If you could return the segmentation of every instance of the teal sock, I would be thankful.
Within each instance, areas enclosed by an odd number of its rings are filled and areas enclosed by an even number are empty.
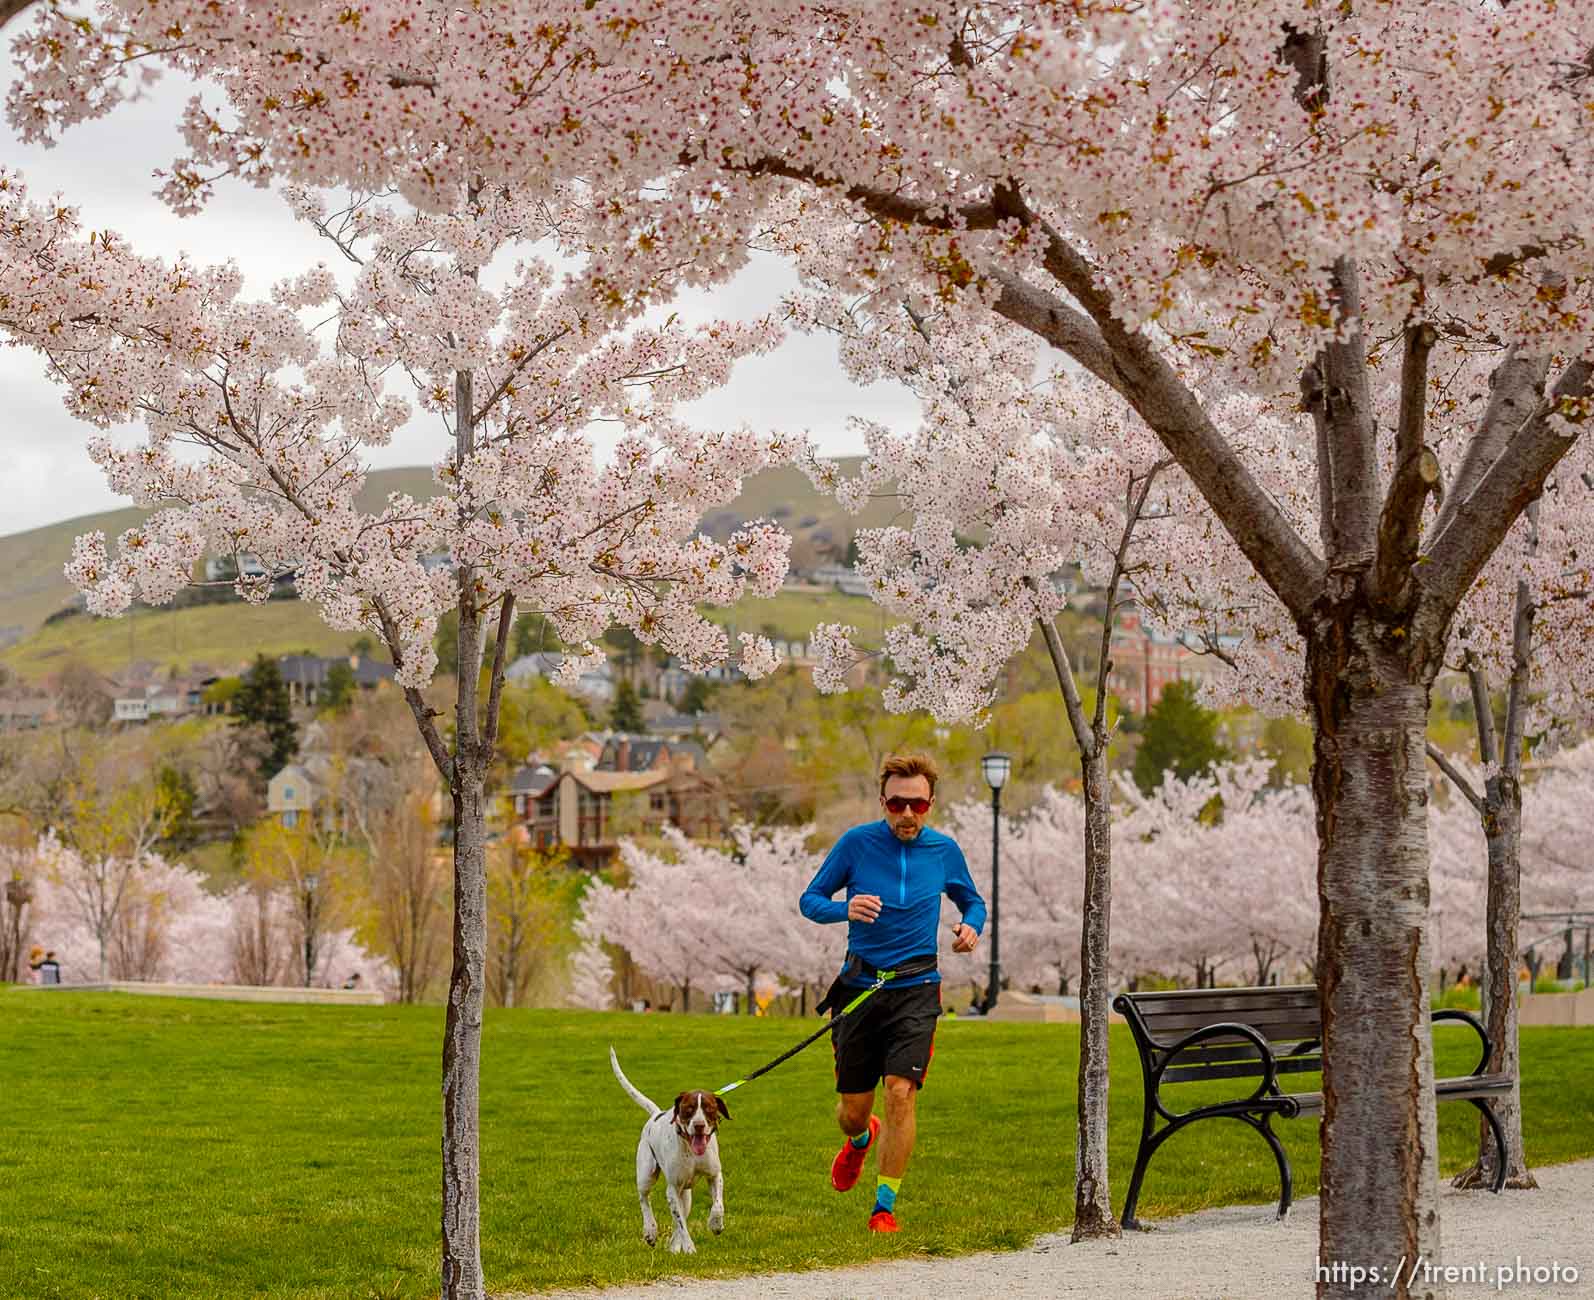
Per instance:
[[[871,1131],[870,1127],[866,1127],[862,1133],[848,1140],[853,1147],[860,1150],[866,1149],[870,1145]]]
[[[875,1212],[881,1211],[894,1212],[894,1205],[900,1185],[901,1179],[880,1176],[878,1180],[876,1201],[874,1208]]]

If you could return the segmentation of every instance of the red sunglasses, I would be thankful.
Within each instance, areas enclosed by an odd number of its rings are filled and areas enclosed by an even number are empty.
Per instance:
[[[909,809],[916,815],[924,815],[930,809],[932,800],[928,798],[893,796],[885,799],[885,806],[889,812],[899,815]]]

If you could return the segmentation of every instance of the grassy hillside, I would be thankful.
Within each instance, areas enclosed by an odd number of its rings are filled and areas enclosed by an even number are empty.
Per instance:
[[[28,531],[0,537],[0,628],[21,625],[25,635],[37,629],[48,615],[69,604],[74,592],[61,572],[77,535],[101,530],[111,542],[124,531],[142,522],[152,511],[138,508],[126,508],[92,515],[82,516]],[[433,493],[431,469],[416,467],[372,471],[359,498],[362,509],[378,508],[391,492],[404,492],[424,499]]]
[[[335,631],[322,622],[316,609],[295,600],[278,600],[259,607],[237,602],[172,610],[141,610],[113,620],[80,615],[50,624],[16,646],[0,652],[0,663],[24,680],[37,682],[53,674],[71,658],[80,659],[103,674],[121,673],[134,661],[154,662],[160,674],[201,664],[226,672],[262,653],[272,655],[305,651],[326,655],[344,653],[358,634]]]
[[[722,538],[747,518],[774,518],[794,535],[793,562],[799,569],[843,557],[852,534],[859,528],[880,526],[893,520],[900,510],[897,500],[888,498],[873,502],[860,516],[849,516],[832,499],[816,493],[804,475],[793,467],[767,471],[749,480],[742,498],[731,507],[713,513],[702,521],[705,530]],[[0,536],[0,627],[21,626],[25,637],[37,629],[50,614],[68,604],[74,593],[61,573],[76,535],[99,530],[112,540],[147,517],[148,510],[129,508],[76,518],[21,533]],[[430,496],[433,486],[429,469],[415,467],[372,471],[359,500],[363,509],[377,508],[390,492],[405,492],[422,499]],[[859,457],[840,461],[844,473],[855,473]]]
[[[75,536],[100,529],[110,540],[147,517],[148,511],[129,508],[75,519],[0,538],[0,627],[21,626],[24,640],[0,653],[0,662],[27,681],[45,678],[74,654],[104,672],[123,668],[133,659],[152,660],[163,669],[204,663],[221,669],[250,659],[256,651],[337,653],[345,649],[353,637],[327,628],[313,611],[288,600],[258,608],[236,604],[144,612],[111,622],[81,617],[42,627],[45,617],[67,605],[74,594],[61,573]],[[735,506],[712,514],[703,520],[704,529],[722,538],[748,518],[774,518],[794,536],[793,563],[799,569],[843,557],[852,534],[859,528],[881,526],[899,517],[900,505],[893,497],[877,500],[858,516],[849,516],[831,499],[818,494],[799,470],[782,467],[753,477]],[[784,639],[805,639],[816,622],[836,621],[878,634],[880,617],[867,600],[838,594],[785,593],[710,616],[740,631],[770,631]],[[395,490],[424,498],[432,487],[429,469],[409,468],[373,471],[360,500],[370,509]],[[844,473],[856,472],[858,457],[840,461]]]
[[[792,565],[801,570],[844,558],[849,540],[858,529],[883,526],[901,519],[901,502],[893,496],[874,499],[856,516],[848,514],[834,499],[816,492],[803,473],[792,466],[765,471],[748,480],[743,493],[732,506],[704,517],[703,526],[712,535],[723,538],[745,519],[772,518],[793,535]],[[836,460],[844,476],[855,474],[862,458],[845,456]]]

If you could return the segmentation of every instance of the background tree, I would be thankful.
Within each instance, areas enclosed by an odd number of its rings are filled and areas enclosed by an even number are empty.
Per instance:
[[[479,1246],[479,1069],[486,952],[486,783],[495,759],[509,634],[520,603],[553,619],[566,643],[580,647],[561,670],[570,682],[598,661],[595,638],[618,623],[702,670],[731,652],[726,634],[699,611],[779,589],[790,539],[770,524],[752,523],[718,543],[699,534],[697,520],[735,495],[742,479],[784,453],[776,436],[690,430],[672,412],[722,381],[737,358],[770,345],[776,332],[768,322],[614,330],[610,294],[579,274],[563,276],[531,246],[579,258],[544,195],[524,205],[515,187],[460,185],[447,218],[412,210],[399,193],[340,195],[341,210],[311,190],[290,190],[294,211],[334,245],[353,282],[344,287],[323,267],[279,284],[271,302],[240,302],[230,269],[171,268],[134,257],[115,239],[82,240],[63,209],[33,206],[18,183],[0,191],[6,256],[0,258],[0,285],[11,286],[17,251],[76,323],[60,335],[5,319],[4,327],[46,352],[75,412],[111,424],[139,414],[149,439],[133,453],[97,438],[93,447],[115,488],[165,505],[111,550],[100,535],[78,539],[69,571],[99,615],[175,597],[203,550],[225,544],[258,555],[267,576],[237,581],[240,596],[267,599],[271,575],[294,573],[296,590],[335,627],[382,637],[414,723],[454,802],[454,959],[445,1021],[443,1291],[449,1300],[484,1295]],[[436,496],[425,504],[393,495],[372,515],[357,509],[364,447],[385,443],[412,407],[385,386],[390,375],[446,434]],[[447,609],[457,610],[459,663],[450,727],[423,693],[436,665],[432,639]],[[743,671],[755,677],[775,666],[772,646],[745,634],[738,645]],[[614,450],[600,459],[589,433],[597,419],[616,422]],[[159,294],[85,291],[88,262],[95,285],[162,284]],[[513,263],[496,291],[484,287],[480,272],[500,254]],[[174,435],[200,446],[200,464],[171,454]],[[316,307],[326,343],[296,313]],[[439,550],[450,553],[451,570],[429,564]],[[80,314],[84,291],[100,305]],[[32,243],[47,228],[53,249]]]
[[[342,713],[348,710],[357,687],[353,669],[346,660],[337,659],[328,668],[324,689],[319,702],[318,713]]]
[[[95,940],[100,982],[109,979],[113,937],[126,909],[139,898],[138,880],[156,846],[170,834],[174,813],[165,793],[153,779],[127,781],[124,775],[90,768],[72,803],[69,823],[62,830],[62,837],[71,854],[58,855],[52,864],[53,878],[69,901],[73,913]]]
[[[678,706],[683,714],[694,716],[706,711],[711,707],[715,693],[711,684],[707,678],[695,675],[688,682]]]
[[[296,981],[306,987],[329,982],[333,953],[322,937],[343,923],[349,903],[349,856],[322,815],[313,812],[291,826],[274,819],[262,822],[247,836],[246,875],[251,882],[280,897],[287,905],[279,909],[280,925],[293,935],[296,957]]]
[[[625,733],[640,733],[646,730],[640,699],[629,678],[623,678],[618,685],[609,715],[609,726],[613,731]]]
[[[488,914],[488,996],[495,1005],[510,1007],[531,1005],[539,992],[545,992],[555,976],[562,973],[573,945],[566,924],[581,878],[570,872],[564,853],[544,854],[510,836],[498,840],[489,852],[487,888]]]
[[[1169,773],[1180,782],[1204,774],[1230,754],[1218,737],[1219,715],[1198,702],[1195,684],[1182,680],[1167,684],[1147,714],[1133,765],[1134,780],[1143,793],[1151,793]]]
[[[257,729],[263,737],[266,747],[260,761],[259,772],[262,782],[267,782],[298,753],[298,728],[293,718],[290,696],[276,661],[258,654],[254,664],[244,676],[232,703],[235,725]]]
[[[75,657],[69,661],[54,675],[54,694],[60,715],[71,727],[98,728],[108,723],[113,713],[114,703],[112,692],[103,676]]]

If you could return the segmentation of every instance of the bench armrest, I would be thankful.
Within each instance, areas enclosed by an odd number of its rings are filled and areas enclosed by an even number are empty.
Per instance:
[[[1431,1022],[1437,1022],[1443,1020],[1460,1021],[1470,1025],[1480,1037],[1482,1046],[1482,1054],[1478,1065],[1472,1073],[1478,1075],[1486,1072],[1492,1055],[1492,1044],[1486,1029],[1479,1019],[1470,1012],[1460,1009],[1442,1009],[1431,1013]]]
[[[1212,1037],[1238,1035],[1248,1039],[1259,1051],[1263,1067],[1263,1076],[1256,1089],[1245,1101],[1258,1101],[1268,1095],[1280,1095],[1277,1080],[1276,1058],[1267,1040],[1252,1026],[1239,1022],[1222,1022],[1198,1028],[1167,1046],[1156,1046],[1163,1057],[1151,1073],[1150,1084],[1159,1095],[1163,1072],[1180,1052]]]

